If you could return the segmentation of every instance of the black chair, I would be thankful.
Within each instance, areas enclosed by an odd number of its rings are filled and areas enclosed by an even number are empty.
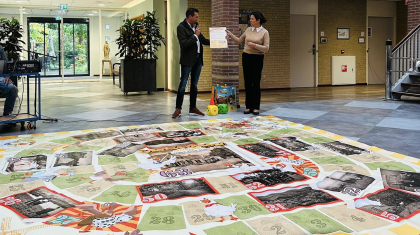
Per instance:
[[[113,83],[115,86],[115,76],[118,76],[119,78],[119,87],[121,87],[121,81],[120,68],[121,64],[119,63],[114,63],[113,66],[112,71],[113,69],[112,73],[113,77]],[[115,66],[117,65],[119,66],[116,70]]]

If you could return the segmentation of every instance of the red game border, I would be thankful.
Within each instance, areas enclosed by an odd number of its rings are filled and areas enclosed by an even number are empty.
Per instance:
[[[386,217],[379,215],[381,214],[376,214],[372,212],[361,209],[362,208],[355,207],[355,208],[371,214],[391,221],[399,222],[404,219],[408,219],[420,213],[420,210],[417,211],[413,213],[406,217],[404,217],[398,216],[400,217],[396,220],[392,220]],[[413,193],[398,189],[390,187],[386,187],[386,188],[378,190],[372,193],[367,194],[364,196],[360,198],[354,199],[354,203],[355,202],[358,200],[364,199],[371,195],[374,195],[378,193],[386,190],[391,189],[403,192],[409,194],[419,197],[420,197],[419,195]]]
[[[189,180],[196,180],[200,179],[204,180],[207,184],[215,193],[207,193],[194,196],[184,196],[179,198],[169,199],[162,200],[162,201],[175,200],[184,199],[182,198],[198,197],[209,194],[221,194],[203,177],[199,177],[201,178],[194,178],[171,181],[167,181],[158,183],[151,183],[139,185],[136,185],[136,188],[139,194],[142,203],[153,203],[158,202],[160,201],[150,202],[143,202],[143,196],[139,188],[140,187],[147,185],[154,185],[163,184],[171,182],[179,182]]]
[[[295,173],[302,176],[306,178],[307,179],[302,180],[294,181],[287,183],[280,183],[270,186],[266,186],[263,188],[267,188],[274,187],[280,185],[288,185],[297,182],[303,182],[312,179],[304,175],[297,172],[293,172]],[[260,171],[267,171],[265,170],[254,170],[256,171],[246,172],[239,173],[232,175],[228,175],[231,177],[235,180],[244,185],[245,187],[246,185],[244,183],[239,180],[235,178],[234,177],[234,176],[242,174],[248,174]],[[275,169],[274,167],[273,169]],[[256,190],[258,190],[257,188]]]
[[[292,211],[301,208],[310,208],[321,205],[327,205],[334,204],[340,202],[342,202],[342,200],[338,198],[323,190],[319,190],[331,196],[336,199],[337,199],[337,201],[325,203],[319,203],[309,206],[300,206],[292,208],[285,210],[281,210],[277,212],[273,212],[271,213],[285,212]],[[251,194],[256,193],[263,193],[269,191],[277,191],[289,188],[293,188],[295,189],[301,187],[310,187],[309,183],[305,185],[301,185],[293,187],[287,187],[276,189],[269,189],[264,191],[258,192],[250,192],[247,194],[256,200],[266,208],[266,204],[265,204],[257,198]]]
[[[28,191],[11,195],[1,198],[0,199],[4,199],[8,197],[13,196],[14,197],[15,195],[27,193],[37,189],[42,188],[46,189],[46,190],[56,194],[62,196],[75,202],[79,204],[79,205],[84,203],[75,200],[65,195],[52,190],[44,186],[40,186],[40,187],[35,188]],[[10,210],[11,210],[23,218],[30,218],[22,214],[16,210],[10,207],[5,205],[0,205],[7,208]],[[52,215],[47,216],[42,218],[52,217],[60,213],[61,211],[58,212]],[[66,209],[68,209],[67,207]],[[63,210],[65,210],[64,208]]]
[[[150,148],[145,144],[146,142],[142,143],[145,147],[151,151],[164,150],[169,150],[176,149],[180,148],[178,146],[170,147],[166,147],[156,148],[154,149]],[[181,148],[184,147],[197,146],[198,144],[190,139],[191,138],[185,137],[176,137],[172,138],[165,138],[161,140],[165,140],[179,138],[184,138],[192,142],[194,144],[182,145],[181,144]],[[151,141],[146,141],[149,142]]]

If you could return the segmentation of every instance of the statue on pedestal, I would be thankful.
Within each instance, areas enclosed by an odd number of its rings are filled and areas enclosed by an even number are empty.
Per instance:
[[[105,41],[105,44],[103,49],[104,51],[104,59],[108,60],[109,58],[110,48],[108,42],[109,41]]]

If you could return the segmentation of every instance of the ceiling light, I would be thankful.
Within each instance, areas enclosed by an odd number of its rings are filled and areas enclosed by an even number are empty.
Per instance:
[[[18,3],[22,3],[24,1],[15,1]]]
[[[95,14],[88,14],[89,16],[93,16]]]
[[[102,4],[98,4],[98,6],[101,6],[102,7],[106,5]]]
[[[92,11],[92,13],[99,13],[96,11]]]

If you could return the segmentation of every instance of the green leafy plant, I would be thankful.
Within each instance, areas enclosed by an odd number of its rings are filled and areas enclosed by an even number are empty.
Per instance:
[[[20,39],[23,37],[23,29],[17,19],[8,20],[4,18],[0,18],[0,41],[5,42],[3,41],[8,41],[14,44],[25,44],[23,40]],[[23,50],[19,47],[15,46],[11,44],[4,43],[0,43],[3,47],[8,58],[8,60],[17,60],[19,57],[19,53]]]
[[[161,35],[158,21],[155,17],[155,11],[153,12],[147,12],[147,16],[141,20],[126,20],[123,26],[119,29],[120,37],[116,41],[119,50],[116,54],[116,56],[125,58],[126,59],[158,59],[156,53],[159,47],[163,44],[165,45],[165,38]]]

